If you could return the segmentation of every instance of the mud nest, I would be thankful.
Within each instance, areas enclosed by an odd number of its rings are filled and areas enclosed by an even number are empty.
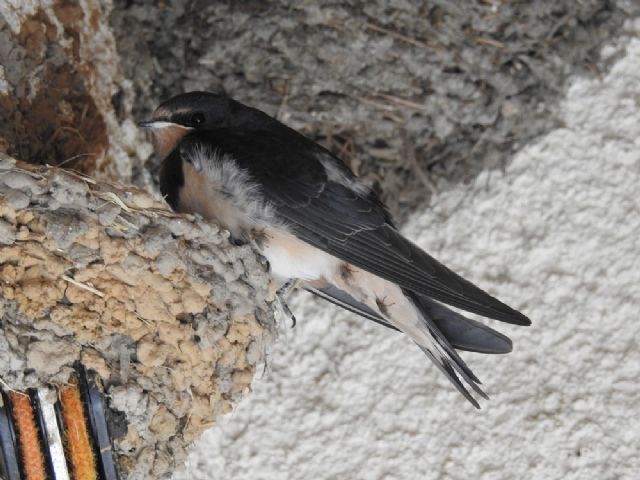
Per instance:
[[[115,452],[126,479],[165,478],[185,460],[185,449],[220,415],[226,413],[249,391],[254,372],[264,357],[264,349],[276,330],[270,304],[273,294],[266,270],[249,247],[235,247],[217,227],[187,216],[176,216],[143,191],[95,181],[64,170],[20,166],[7,156],[0,156],[0,359],[0,379],[5,387],[17,389],[65,384],[73,375],[77,362],[98,373],[105,388]]]

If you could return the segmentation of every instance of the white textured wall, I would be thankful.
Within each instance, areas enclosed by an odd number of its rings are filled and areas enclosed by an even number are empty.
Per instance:
[[[454,187],[436,199],[434,209],[413,220],[405,232],[419,244],[472,280],[528,314],[534,322],[530,329],[497,325],[515,340],[514,353],[499,357],[463,354],[483,382],[492,399],[478,412],[467,404],[408,339],[300,294],[295,306],[299,326],[285,331],[272,354],[267,375],[255,384],[255,392],[223,424],[210,431],[193,451],[185,478],[251,480],[406,479],[477,479],[550,478],[579,479],[640,478],[640,142],[640,40],[632,34],[640,31],[640,23],[626,27],[629,34],[604,52],[623,56],[601,80],[575,79],[562,108],[565,126],[520,151],[505,172],[485,172],[471,185]]]

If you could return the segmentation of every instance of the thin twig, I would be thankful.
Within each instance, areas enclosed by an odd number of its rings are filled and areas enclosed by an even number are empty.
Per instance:
[[[100,298],[104,298],[105,294],[102,292],[90,286],[77,281],[66,275],[62,275],[62,279],[74,285],[79,288],[83,289],[100,297]]]
[[[345,140],[345,141],[341,146],[337,156],[341,158],[343,158],[343,156],[347,158],[351,158],[352,154],[349,152],[351,152],[352,140],[349,138]]]
[[[125,219],[122,215],[118,215],[116,218],[121,224],[123,226],[128,230],[133,230],[138,231],[139,229],[136,225],[129,221]]]
[[[276,119],[281,120],[282,120],[282,116],[286,107],[289,91],[289,80],[285,81],[283,96],[279,107],[276,115]]]
[[[5,388],[13,393],[15,393],[24,394],[13,388],[5,381],[0,377],[0,384],[2,384]]]
[[[95,183],[97,182],[88,176],[82,173],[72,169],[63,169],[65,173],[69,174],[74,177],[84,181],[89,184],[93,185],[97,184]],[[47,164],[45,166],[52,168],[56,168],[59,166],[55,165],[51,165]],[[96,154],[91,154],[94,155]],[[43,178],[45,177],[40,177]]]
[[[419,111],[424,111],[424,105],[418,103],[413,101],[392,95],[386,94],[378,94],[378,96],[393,103],[409,108]]]
[[[132,213],[132,208],[126,205],[120,197],[113,192],[96,192],[95,194],[97,197],[109,202],[113,203],[117,205],[122,209],[129,213]]]
[[[478,37],[474,40],[478,43],[484,45],[495,47],[500,49],[504,49],[506,47],[503,43],[493,39],[484,37]]]
[[[404,120],[395,113],[398,109],[393,106],[388,104],[382,103],[371,98],[360,96],[355,97],[355,99],[363,103],[369,104],[384,110],[391,120],[397,123],[404,123]]]
[[[434,50],[438,50],[438,47],[431,46],[426,43],[411,37],[380,26],[369,22],[365,24],[366,29],[371,30],[388,35],[394,38],[409,44],[420,47]]]
[[[81,157],[88,156],[97,156],[97,154],[95,153],[82,153],[84,154],[79,154],[68,158],[64,160],[56,165],[57,167],[61,167],[66,164],[77,159]]]
[[[414,171],[417,175],[422,183],[430,192],[432,196],[435,196],[437,192],[436,186],[433,181],[429,176],[423,169],[418,160],[416,154],[415,149],[408,145],[406,138],[404,144],[408,146],[405,149],[405,158],[407,158]],[[431,145],[427,148],[430,149]]]

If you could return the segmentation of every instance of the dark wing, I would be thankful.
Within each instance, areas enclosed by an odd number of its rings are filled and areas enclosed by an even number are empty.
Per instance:
[[[204,142],[232,156],[260,187],[265,198],[275,209],[278,216],[287,223],[294,234],[302,240],[345,261],[395,283],[407,290],[477,314],[514,324],[529,325],[530,319],[496,299],[450,270],[401,235],[391,223],[388,213],[374,194],[358,194],[348,183],[355,179],[346,175],[339,181],[331,181],[321,160],[330,162],[343,173],[349,172],[339,159],[293,130],[284,127],[280,130],[256,131],[219,130],[195,135],[194,140]]]

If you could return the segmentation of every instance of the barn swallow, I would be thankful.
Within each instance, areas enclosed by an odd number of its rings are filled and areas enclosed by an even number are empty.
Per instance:
[[[195,213],[228,229],[233,238],[245,241],[253,239],[260,254],[267,260],[274,279],[286,288],[294,284],[366,318],[402,332],[409,336],[472,404],[480,408],[469,388],[484,398],[488,398],[479,386],[480,382],[455,349],[486,353],[509,353],[513,347],[509,338],[449,308],[445,304],[490,318],[517,325],[530,325],[530,320],[447,268],[402,235],[381,200],[339,158],[323,147],[261,111],[242,104],[223,94],[190,91],[160,104],[149,121],[139,124],[150,131],[156,155],[163,159],[160,181],[161,192],[174,211]]]

